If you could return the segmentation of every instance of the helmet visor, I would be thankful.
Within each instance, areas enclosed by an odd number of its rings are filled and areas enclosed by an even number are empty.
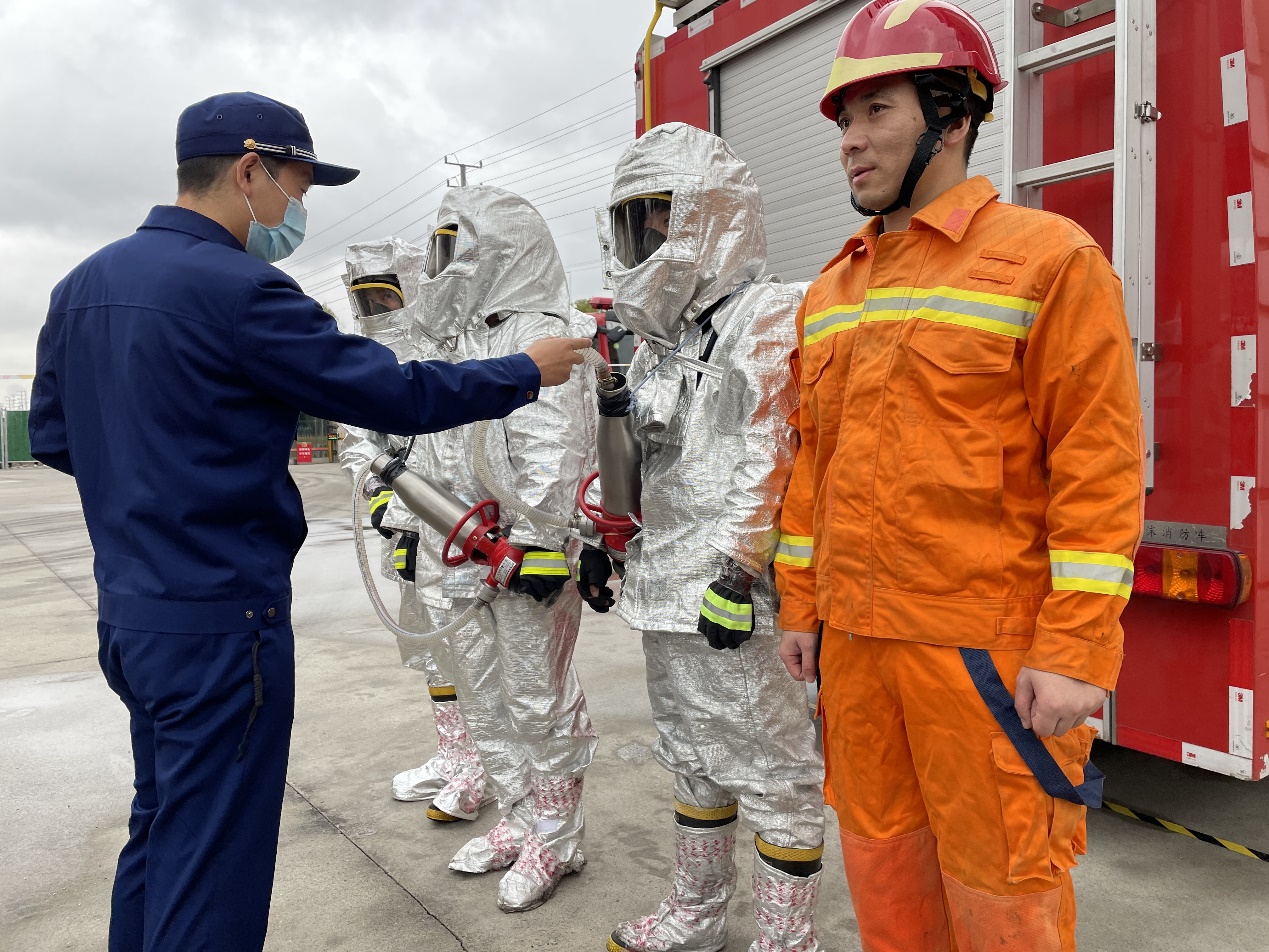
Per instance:
[[[368,276],[358,279],[350,286],[349,291],[355,315],[362,319],[388,313],[404,307],[404,302],[398,279],[394,274]]]
[[[454,258],[457,235],[457,225],[447,225],[436,229],[431,240],[426,268],[426,273],[429,278],[434,278],[447,268]]]
[[[666,240],[668,235],[672,197],[672,193],[658,193],[635,196],[620,203],[612,212],[613,223],[614,255],[625,268],[632,268],[644,262],[656,252]]]

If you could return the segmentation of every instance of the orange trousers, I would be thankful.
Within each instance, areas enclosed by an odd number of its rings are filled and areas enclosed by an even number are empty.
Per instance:
[[[820,697],[826,764],[826,800],[839,815],[847,878],[865,952],[1075,952],[1076,916],[1070,870],[1085,850],[1085,807],[1046,795],[976,691],[957,648],[862,636],[825,628],[820,655]],[[1044,742],[1073,783],[1081,784],[1095,731],[1085,725]],[[1005,685],[1013,692],[1025,651],[991,651]]]

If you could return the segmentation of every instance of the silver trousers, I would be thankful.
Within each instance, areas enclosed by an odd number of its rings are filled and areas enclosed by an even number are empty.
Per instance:
[[[503,594],[475,619],[447,640],[455,686],[469,730],[503,814],[530,792],[532,773],[556,777],[581,777],[593,758],[597,737],[586,710],[585,699],[572,662],[580,622],[581,598],[575,586],[568,584],[549,608],[525,595]],[[469,601],[456,599],[448,611],[419,604],[425,625],[438,628],[470,605]]]
[[[702,635],[652,631],[644,631],[643,638],[649,696],[658,738],[652,751],[658,762],[673,774],[675,796],[684,803],[707,808],[738,802],[740,818],[769,844],[813,850],[823,842],[824,814],[823,789],[824,769],[803,684],[791,678],[778,655],[779,635],[759,632],[735,650],[713,650]]]

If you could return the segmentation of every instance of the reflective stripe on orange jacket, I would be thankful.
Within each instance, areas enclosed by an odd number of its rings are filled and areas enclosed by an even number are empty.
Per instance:
[[[1095,241],[1071,221],[1042,211],[1004,204],[985,177],[956,185],[914,216],[909,230],[878,235],[878,218],[852,237],[809,290],[798,314],[799,346],[791,362],[801,379],[800,448],[783,514],[776,564],[784,629],[814,630],[820,623],[859,634],[966,647],[1027,648],[1027,665],[1113,688],[1122,658],[1121,613],[1132,587],[1132,561],[1143,523],[1142,434],[1133,353],[1118,280]]]

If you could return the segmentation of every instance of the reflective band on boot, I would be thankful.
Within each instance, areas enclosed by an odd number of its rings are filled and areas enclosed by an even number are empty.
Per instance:
[[[750,947],[749,952],[819,952],[820,948],[814,925],[814,913],[821,873],[823,845],[811,849],[778,847],[755,836],[756,852],[753,875],[754,917],[758,930],[758,938]],[[814,870],[804,874],[793,873],[789,869]],[[917,952],[921,947],[914,947],[908,952]]]
[[[652,915],[622,923],[613,932],[607,942],[608,952],[717,952],[726,945],[726,912],[737,881],[734,857],[737,803],[715,808],[695,807],[675,799],[675,864],[670,895]]]
[[[822,859],[824,848],[822,843],[814,849],[781,847],[765,842],[759,835],[755,835],[755,850],[766,864],[794,876],[806,877],[820,871],[822,867]]]
[[[952,952],[934,834],[928,826],[915,832],[887,839],[869,839],[842,829],[841,836],[846,877],[863,947],[871,952]]]

